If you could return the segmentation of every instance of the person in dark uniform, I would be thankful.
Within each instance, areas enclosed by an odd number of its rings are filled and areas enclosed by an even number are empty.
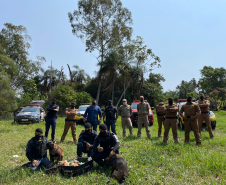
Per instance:
[[[78,142],[77,147],[77,155],[78,157],[82,157],[82,153],[87,153],[88,155],[88,157],[90,157],[92,153],[92,149],[94,141],[97,136],[97,132],[93,130],[92,129],[92,125],[88,122],[84,124],[85,130],[81,130],[83,131],[80,133]]]
[[[100,132],[98,136],[96,138],[93,145],[93,152],[91,156],[92,158],[99,166],[104,167],[105,167],[105,164],[103,160],[101,159],[105,159],[110,155],[118,154],[119,153],[120,143],[117,136],[112,132],[107,131],[107,126],[104,124],[100,124],[99,127]],[[100,146],[100,147],[97,146],[101,145]]]
[[[32,170],[37,170],[39,166],[40,167],[43,166],[46,168],[51,168],[51,164],[48,158],[47,159],[48,140],[45,136],[41,135],[43,134],[43,132],[41,128],[37,128],[35,132],[35,137],[34,137],[30,140],[29,141],[26,148],[26,155],[28,159],[31,162],[27,165],[29,168],[29,164]]]
[[[51,101],[51,104],[47,106],[47,111],[46,122],[46,126],[45,137],[48,138],[48,133],[51,125],[52,129],[51,138],[54,144],[55,142],[56,144],[55,137],[55,132],[57,121],[56,123],[57,115],[58,110],[59,112],[59,107],[60,106],[56,105],[56,100],[54,97]]]
[[[118,112],[116,108],[117,107],[113,107],[112,102],[112,100],[110,100],[108,101],[109,105],[108,103],[109,106],[106,107],[104,112],[103,115],[103,123],[106,115],[106,123],[108,130],[109,131],[110,131],[110,127],[111,127],[111,131],[116,134],[115,125],[116,121],[117,123],[118,116]]]

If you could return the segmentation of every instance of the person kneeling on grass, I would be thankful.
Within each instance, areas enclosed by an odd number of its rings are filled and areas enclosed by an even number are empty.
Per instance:
[[[85,130],[82,130],[82,132],[80,134],[78,142],[80,142],[77,145],[77,155],[78,157],[82,157],[82,153],[87,153],[88,155],[88,157],[90,157],[92,153],[92,149],[94,141],[97,136],[97,132],[93,130],[92,129],[92,125],[90,123],[86,123],[84,124]]]
[[[37,170],[39,166],[40,167],[43,166],[46,168],[51,168],[51,164],[48,158],[47,157],[47,143],[49,142],[47,138],[41,134],[43,134],[43,132],[41,128],[37,128],[35,132],[35,137],[34,137],[30,140],[29,141],[26,148],[26,155],[30,162],[25,166],[30,167],[31,167],[32,170]]]
[[[100,132],[96,139],[95,140],[93,145],[93,149],[94,153],[91,155],[92,159],[100,166],[105,168],[105,164],[103,160],[101,159],[105,159],[110,156],[119,153],[120,143],[117,136],[112,132],[107,131],[107,126],[104,124],[100,124],[99,127]],[[97,146],[101,145],[100,146],[100,147]]]

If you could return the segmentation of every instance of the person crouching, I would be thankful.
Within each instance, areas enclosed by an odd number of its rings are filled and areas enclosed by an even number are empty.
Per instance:
[[[88,155],[88,157],[90,157],[92,153],[92,146],[96,137],[97,137],[97,132],[93,130],[92,129],[92,125],[88,122],[84,124],[85,130],[82,130],[82,131],[79,136],[77,147],[77,155],[78,157],[82,157],[82,153],[87,153]]]

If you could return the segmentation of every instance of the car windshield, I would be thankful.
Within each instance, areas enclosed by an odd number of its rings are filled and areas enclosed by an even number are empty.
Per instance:
[[[132,104],[132,109],[137,109],[137,104]]]
[[[86,111],[87,107],[79,107],[79,111]]]
[[[20,112],[39,112],[39,108],[25,108]]]

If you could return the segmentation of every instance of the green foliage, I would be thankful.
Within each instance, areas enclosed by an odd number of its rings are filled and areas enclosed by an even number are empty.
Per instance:
[[[57,88],[52,91],[51,96],[52,98],[56,98],[57,100],[57,105],[59,105],[59,110],[60,108],[59,113],[61,114],[65,112],[65,109],[71,105],[71,102],[76,102],[77,98],[75,91],[69,86],[61,85],[60,84]]]
[[[10,23],[5,23],[4,25],[5,27],[1,30],[0,35],[0,44],[4,51],[7,56],[12,59],[14,63],[13,66],[12,61],[8,61],[12,64],[10,68],[14,68],[15,64],[16,70],[12,69],[14,70],[8,69],[11,71],[9,75],[10,75],[10,84],[13,89],[17,89],[22,87],[24,83],[28,79],[33,75],[38,73],[42,63],[46,59],[43,57],[37,57],[37,61],[33,61],[28,58],[29,54],[28,50],[30,47],[30,43],[31,39],[29,35],[27,35],[27,30],[24,26],[20,25],[21,26],[16,26]],[[2,54],[1,50],[0,54]],[[1,61],[1,57],[0,55],[0,59]]]
[[[185,99],[187,96],[191,96],[191,97],[196,99],[199,98],[199,94],[198,94],[191,92],[189,93],[187,93]]]
[[[24,94],[29,95],[32,100],[37,99],[37,97],[38,97],[40,93],[37,91],[37,87],[34,79],[30,79],[32,80],[27,80],[23,86],[23,88]]]
[[[17,104],[15,98],[15,93],[12,89],[10,85],[10,80],[8,76],[5,72],[1,72],[0,75],[0,109],[0,118],[5,117],[12,115],[12,113],[17,107],[16,108]]]
[[[179,98],[178,91],[176,90],[169,90],[163,93],[163,98],[162,98],[166,104],[167,102],[168,104],[168,98],[171,97],[175,100],[173,101],[177,101]],[[184,97],[183,99],[185,99]]]
[[[81,103],[91,103],[93,99],[90,94],[84,91],[80,92],[77,92],[76,95],[76,102],[77,108],[80,104]]]
[[[210,66],[204,66],[203,69],[200,70],[201,73],[200,84],[202,91],[206,93],[210,93],[212,91],[217,88],[226,88],[226,69],[222,67],[220,68],[214,68]]]
[[[162,144],[162,138],[157,138],[158,128],[157,120],[155,114],[155,123],[153,127],[150,127],[152,138],[147,140],[145,129],[142,129],[142,136],[140,140],[135,136],[122,137],[121,121],[118,119],[116,126],[117,135],[121,143],[119,155],[123,157],[127,162],[129,170],[129,175],[124,184],[152,185],[159,185],[164,184],[168,185],[201,184],[226,184],[226,175],[225,171],[226,167],[226,138],[225,115],[220,115],[226,111],[215,112],[217,119],[217,126],[214,132],[215,137],[214,140],[209,139],[209,134],[207,130],[202,131],[202,146],[198,148],[195,144],[195,138],[192,130],[189,137],[191,137],[190,144],[184,144],[184,131],[178,130],[179,144],[174,143],[172,132],[170,130],[168,144]],[[22,125],[14,124],[12,119],[10,120],[4,120],[0,121],[0,138],[1,144],[0,151],[1,155],[0,160],[0,182],[3,184],[74,184],[82,185],[87,184],[118,184],[111,176],[111,167],[101,169],[94,161],[94,168],[87,173],[76,177],[64,176],[58,173],[50,175],[45,174],[44,171],[39,171],[33,172],[20,167],[28,161],[25,155],[26,144],[34,135],[35,129],[39,127],[45,130],[45,123],[38,124]],[[57,144],[64,150],[64,159],[68,161],[76,157],[76,145],[72,141],[71,133],[68,133],[64,143],[60,143],[60,139],[63,131],[65,122],[60,116],[57,120],[56,135]],[[85,127],[81,125],[77,125],[76,130],[77,134],[81,132]],[[19,158],[13,158],[12,155],[19,155]],[[137,132],[137,128],[134,128],[134,136]]]
[[[24,105],[26,105],[31,104],[29,103],[33,100],[29,94],[24,94],[19,98],[17,98],[17,101],[18,107],[24,107]]]

